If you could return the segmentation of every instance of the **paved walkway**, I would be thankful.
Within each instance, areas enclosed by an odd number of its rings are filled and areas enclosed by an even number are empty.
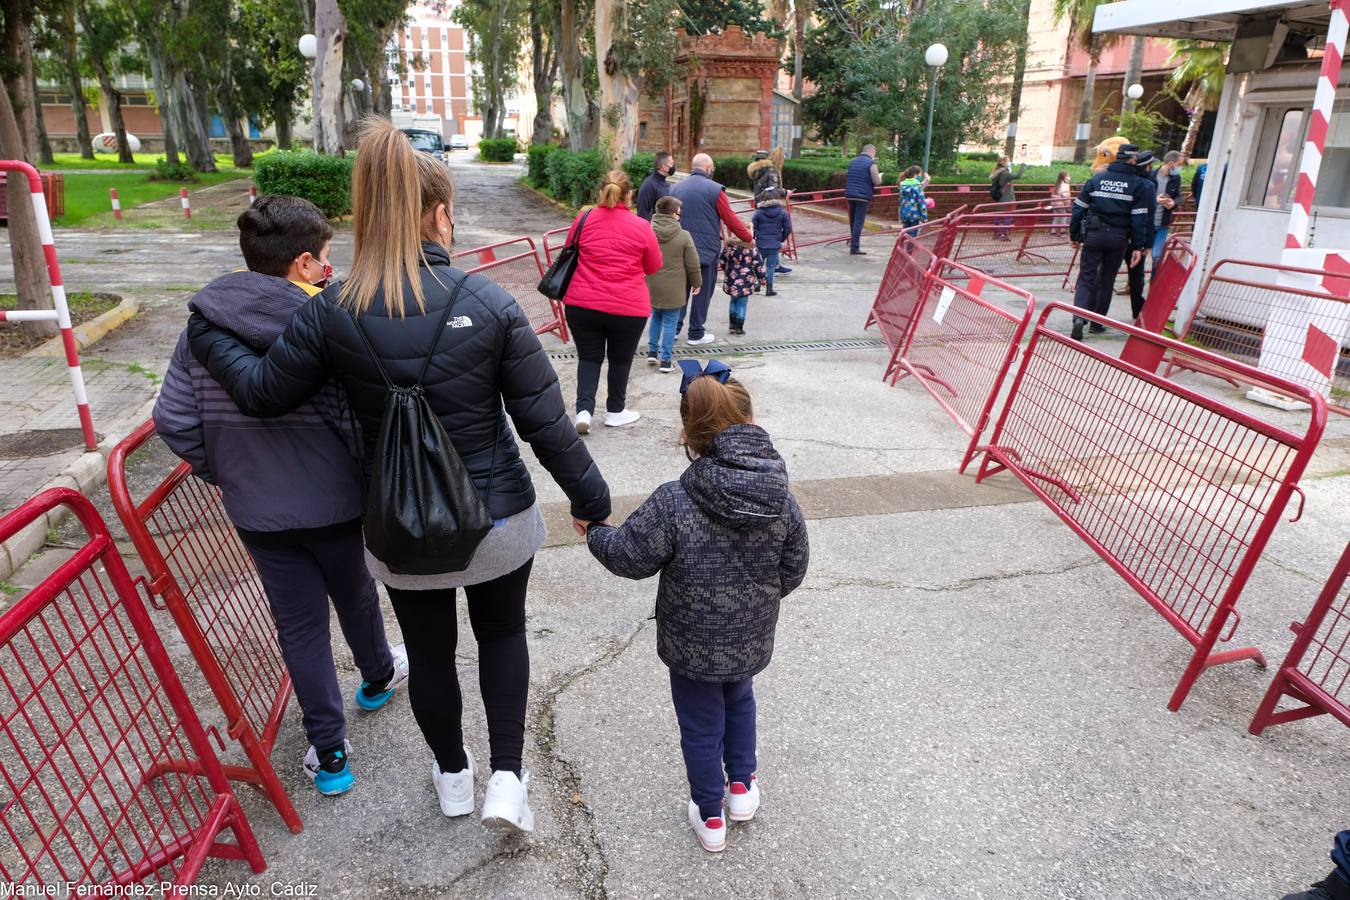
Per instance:
[[[358,786],[336,801],[317,796],[299,770],[304,747],[294,706],[273,757],[308,826],[293,837],[253,791],[240,793],[271,865],[254,883],[310,881],[324,897],[552,897],[1269,898],[1324,875],[1330,834],[1347,825],[1346,730],[1325,718],[1283,726],[1257,740],[1244,731],[1272,673],[1243,665],[1205,673],[1181,714],[1164,708],[1190,648],[1058,519],[1003,475],[982,486],[953,472],[965,440],[927,395],[913,383],[884,386],[881,349],[733,351],[726,355],[754,395],[757,419],[775,437],[811,523],[812,566],[804,587],[784,603],[774,662],[757,681],[764,808],[756,822],[733,829],[726,854],[707,856],[688,834],[678,738],[649,617],[656,584],[606,576],[567,530],[561,494],[527,453],[551,527],[550,545],[537,557],[530,601],[531,690],[526,757],[538,832],[514,839],[439,814],[427,775],[431,762],[402,695],[379,715],[351,717]],[[1303,521],[1281,525],[1244,598],[1241,636],[1279,659],[1289,643],[1288,623],[1305,614],[1350,528],[1350,423],[1337,419],[1316,459]],[[858,338],[884,263],[884,252],[856,259],[828,246],[807,251],[776,297],[752,301],[745,344]],[[687,465],[678,446],[677,377],[638,365],[629,394],[645,418],[631,429],[598,429],[586,440],[625,510]],[[458,164],[458,211],[471,240],[544,230],[562,217],[511,186],[512,170]],[[139,324],[107,341],[95,355],[120,362],[163,360],[181,322],[183,294],[162,293]],[[482,759],[487,746],[471,639],[456,648],[466,695],[465,740]],[[224,240],[196,237],[183,280],[201,280],[234,263]],[[237,863],[211,863],[203,881],[219,884],[245,877]],[[360,678],[340,644],[340,674],[349,692]],[[167,258],[167,248],[151,241],[127,258]],[[89,266],[132,285],[147,274]],[[50,565],[50,553],[19,574],[29,583]],[[574,390],[574,366],[558,360],[564,391]],[[710,325],[716,332],[727,311],[719,293]],[[1246,403],[1224,385],[1209,387],[1230,402]],[[184,671],[192,669],[178,642],[170,641]],[[213,703],[198,690],[198,705],[211,718]],[[73,255],[85,238],[63,236]]]

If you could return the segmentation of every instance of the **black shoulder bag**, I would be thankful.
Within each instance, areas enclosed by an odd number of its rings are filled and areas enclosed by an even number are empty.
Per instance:
[[[582,216],[571,240],[563,247],[545,272],[538,285],[538,292],[551,299],[563,300],[579,262],[579,243],[582,231],[591,210],[587,210]]]
[[[357,331],[386,383],[388,391],[363,513],[363,529],[367,549],[395,574],[432,575],[461,571],[469,565],[480,543],[494,526],[490,515],[463,462],[425,396],[421,385],[464,282],[461,278],[440,318],[416,383],[410,387],[394,385],[357,318],[353,316]]]

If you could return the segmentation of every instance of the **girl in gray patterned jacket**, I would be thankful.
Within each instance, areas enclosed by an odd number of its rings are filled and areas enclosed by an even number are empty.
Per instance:
[[[599,522],[586,529],[591,553],[614,574],[639,580],[660,573],[656,614],[658,653],[670,670],[671,689],[690,787],[688,819],[703,848],[714,853],[725,848],[724,796],[731,821],[749,821],[759,808],[760,791],[755,774],[755,703],[752,680],[770,661],[781,599],[801,584],[808,565],[808,540],[803,514],[789,491],[785,464],[764,430],[753,423],[751,398],[721,361],[710,361],[705,371],[694,360],[681,360],[683,443],[692,463],[679,480],[662,485],[618,529]]]

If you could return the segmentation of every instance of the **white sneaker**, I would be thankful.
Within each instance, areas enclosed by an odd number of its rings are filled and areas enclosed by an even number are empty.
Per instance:
[[[641,414],[634,410],[626,409],[617,413],[607,413],[604,424],[610,427],[617,427],[626,426],[635,423],[641,418]]]
[[[734,782],[729,785],[729,791],[727,801],[727,809],[729,820],[737,822],[744,822],[753,819],[760,805],[760,793],[757,783],[757,777],[752,775],[749,787],[739,782]]]
[[[724,820],[720,817],[715,817],[704,820],[701,815],[697,803],[690,799],[688,805],[688,816],[690,824],[703,848],[709,852],[720,852],[725,849],[726,833],[726,826]]]
[[[433,761],[432,771],[433,781],[442,813],[447,817],[455,817],[468,815],[474,812],[474,784],[475,764],[471,752],[464,748],[468,766],[462,771],[448,774],[441,771],[438,764]]]
[[[591,413],[585,411],[581,411],[576,414],[575,421],[575,427],[578,434],[584,435],[588,433],[592,417]]]
[[[528,804],[528,789],[529,776],[526,772],[519,778],[511,771],[495,771],[487,786],[481,820],[484,826],[529,833],[533,831],[534,824],[533,815]]]
[[[691,346],[708,344],[716,342],[716,335],[706,331],[702,338],[694,339],[687,339],[686,344]]]

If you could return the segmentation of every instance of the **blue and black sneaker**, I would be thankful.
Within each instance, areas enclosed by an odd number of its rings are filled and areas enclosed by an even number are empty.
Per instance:
[[[314,783],[317,790],[325,796],[334,796],[350,790],[354,783],[354,777],[349,765],[351,746],[349,742],[344,741],[344,746],[319,752],[314,746],[309,746],[304,762],[304,770]]]
[[[387,702],[397,688],[408,679],[409,667],[405,644],[400,644],[390,648],[392,659],[392,670],[390,675],[376,682],[363,681],[356,694],[356,703],[362,710],[371,711],[379,709]]]

